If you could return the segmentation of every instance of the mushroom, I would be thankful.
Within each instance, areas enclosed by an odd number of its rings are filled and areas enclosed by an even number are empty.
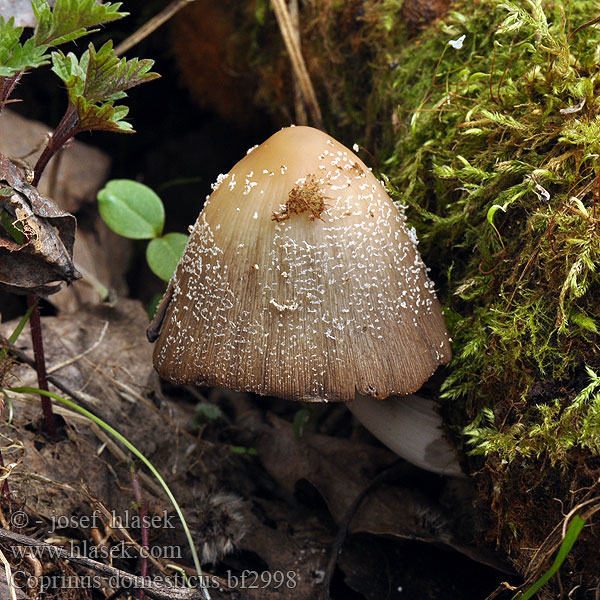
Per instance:
[[[430,470],[457,474],[460,470],[452,449],[440,430],[441,420],[432,402],[412,397],[389,399],[415,393],[439,366],[450,359],[450,340],[433,286],[418,252],[416,235],[374,175],[355,154],[323,132],[309,127],[294,126],[281,130],[253,149],[226,174],[219,177],[193,228],[185,251],[147,334],[150,341],[157,341],[153,363],[161,376],[176,383],[196,383],[303,401],[345,401],[371,431],[400,455]]]

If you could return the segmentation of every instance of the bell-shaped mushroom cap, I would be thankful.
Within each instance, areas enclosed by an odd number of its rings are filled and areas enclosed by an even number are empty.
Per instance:
[[[237,163],[228,175],[221,176],[191,232],[188,244],[169,286],[157,324],[149,330],[149,338],[158,337],[153,360],[160,375],[177,383],[198,383],[306,401],[346,401],[354,399],[356,392],[380,398],[417,391],[438,366],[450,360],[449,339],[442,313],[419,253],[414,231],[407,229],[404,218],[373,174],[356,155],[322,131],[307,127],[292,127],[279,131]]]

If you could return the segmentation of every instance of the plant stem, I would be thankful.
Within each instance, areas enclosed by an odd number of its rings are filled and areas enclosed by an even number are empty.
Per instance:
[[[32,183],[34,187],[38,185],[44,170],[49,161],[56,152],[61,149],[66,142],[77,133],[77,127],[79,123],[79,117],[76,108],[70,104],[56,129],[49,139],[34,168],[34,175]]]
[[[37,187],[46,166],[54,154],[76,133],[79,117],[75,107],[70,104],[56,129],[48,141],[34,168],[33,186]],[[48,392],[47,373],[43,347],[43,340],[38,301],[34,295],[27,295],[28,306],[34,306],[30,320],[30,327],[39,388]],[[51,401],[47,396],[41,395],[42,408],[44,420],[48,434],[51,440],[56,440],[56,426]]]
[[[28,306],[33,307],[30,318],[30,324],[31,336],[38,380],[38,385],[41,390],[48,391],[47,373],[43,346],[43,342],[41,324],[38,300],[34,295],[27,295]],[[56,426],[50,398],[40,394],[44,421],[48,434],[51,440],[56,440]]]
[[[11,94],[14,89],[20,80],[23,73],[22,72],[18,74],[11,77],[4,77],[0,78],[0,114],[3,108]]]

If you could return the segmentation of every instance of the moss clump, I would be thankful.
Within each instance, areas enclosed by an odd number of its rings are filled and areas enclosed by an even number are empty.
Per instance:
[[[498,519],[490,534],[525,571],[533,553],[571,509],[600,495],[600,272],[600,70],[600,0],[454,0],[445,14],[446,3],[429,0],[317,0],[305,4],[303,48],[329,131],[348,145],[359,142],[375,152],[392,191],[418,232],[422,254],[436,282],[454,341],[454,359],[443,374],[442,394],[448,401],[449,417],[478,474],[483,503],[491,507]],[[572,555],[573,578],[595,585],[600,552],[585,529]],[[436,20],[421,31],[420,9],[440,5]]]
[[[586,383],[577,374],[600,367],[598,332],[600,313],[600,279],[596,267],[600,259],[600,208],[597,204],[600,128],[599,75],[600,31],[591,20],[600,12],[599,2],[587,1],[565,3],[536,0],[520,3],[497,0],[475,4],[473,15],[459,12],[475,3],[458,2],[443,24],[421,36],[420,44],[398,49],[397,71],[383,80],[403,122],[384,167],[399,200],[409,207],[409,215],[417,227],[423,248],[442,290],[455,343],[455,357],[443,386],[443,395],[467,409],[470,442],[475,453],[498,453],[507,463],[517,456],[544,455],[553,463],[568,464],[570,447],[578,445],[598,454],[599,447],[592,440],[600,435],[600,394],[580,392]],[[538,386],[555,391],[540,404],[535,400]],[[461,49],[447,43],[465,36]]]

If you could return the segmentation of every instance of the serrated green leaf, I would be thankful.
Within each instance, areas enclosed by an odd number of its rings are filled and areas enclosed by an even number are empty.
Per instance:
[[[162,232],[165,217],[164,208],[161,200],[155,192],[141,183],[130,180],[111,180],[97,195],[100,215],[109,227],[119,235],[133,239],[150,239],[159,236]]]
[[[93,102],[106,101],[115,95],[142,83],[157,78],[158,74],[149,72],[155,62],[148,59],[131,59],[119,58],[115,55],[111,40],[102,46],[96,53],[93,43],[89,45],[89,62],[86,80],[85,94],[89,101]]]
[[[133,133],[134,131],[130,123],[122,120],[128,113],[129,109],[124,106],[113,107],[112,103],[107,103],[99,105],[89,103],[81,96],[76,98],[74,103],[80,122],[78,130],[100,130],[127,133]]]
[[[106,2],[98,5],[94,0],[57,0],[52,11],[45,0],[32,0],[32,5],[37,23],[33,36],[36,45],[57,45],[77,39],[88,33],[96,30],[89,30],[95,26],[122,18],[128,14],[118,10],[122,3],[114,3]]]
[[[0,77],[11,77],[29,68],[34,68],[49,63],[49,57],[45,54],[48,47],[45,45],[38,46],[30,39],[23,44],[19,42],[23,29],[22,27],[14,27],[14,17],[5,22],[4,17],[0,17]]]
[[[18,44],[24,27],[14,27],[14,17],[12,17],[7,21],[5,21],[4,17],[0,16],[0,64],[4,64],[4,63],[12,53],[14,47]]]
[[[152,239],[148,245],[146,251],[146,256],[149,267],[156,275],[165,281],[169,281],[174,272],[187,244],[187,236],[180,233],[169,233],[162,237]]]
[[[66,85],[71,103],[76,109],[80,120],[76,131],[91,130],[103,130],[121,132],[133,132],[131,125],[123,120],[129,110],[125,107],[112,105],[115,101],[126,97],[125,90],[158,77],[158,74],[149,72],[154,62],[146,59],[131,59],[119,58],[115,54],[110,40],[97,51],[91,43],[79,60],[71,53],[66,55],[59,51],[52,52],[53,70]]]
[[[86,74],[80,69],[79,64],[74,54],[70,53],[67,56],[59,52],[52,52],[52,69],[62,81],[73,86],[77,85],[80,81],[83,82]],[[77,78],[77,81],[71,81],[72,78]],[[84,90],[82,85],[80,93]]]

